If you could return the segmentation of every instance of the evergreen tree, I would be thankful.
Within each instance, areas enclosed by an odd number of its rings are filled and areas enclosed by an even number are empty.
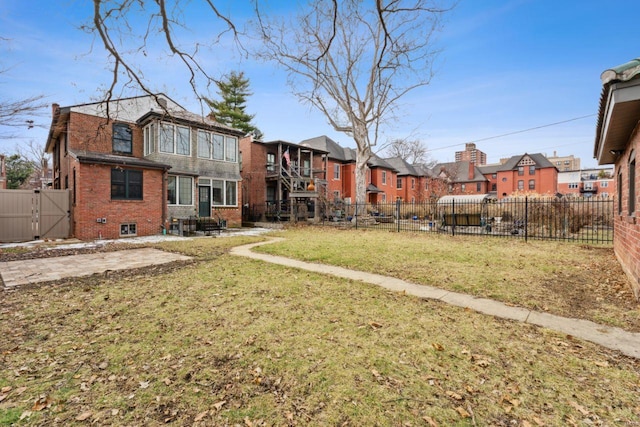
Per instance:
[[[205,98],[212,110],[211,117],[220,123],[224,124],[243,131],[247,133],[253,132],[256,139],[262,139],[262,132],[255,126],[251,122],[255,115],[248,114],[245,110],[245,105],[247,97],[253,94],[249,91],[249,79],[245,77],[243,72],[237,72],[233,71],[222,80],[216,81],[219,96],[223,99],[217,101]]]
[[[29,161],[24,159],[17,153],[6,158],[6,167],[7,189],[19,189],[29,178],[35,170],[34,165]]]

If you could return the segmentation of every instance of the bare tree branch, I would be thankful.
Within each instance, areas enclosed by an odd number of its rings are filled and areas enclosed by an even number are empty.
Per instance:
[[[377,0],[373,3],[356,0],[319,0],[312,2],[292,22],[265,18],[256,5],[260,35],[266,47],[261,56],[277,63],[289,73],[289,82],[294,93],[302,100],[311,104],[325,115],[329,123],[336,131],[343,132],[354,139],[358,156],[356,162],[356,201],[364,204],[366,192],[366,163],[371,155],[371,148],[377,144],[381,130],[389,121],[394,119],[399,100],[412,90],[429,84],[432,76],[432,63],[437,51],[434,47],[433,36],[440,28],[440,18],[449,8],[436,7],[434,0]]]

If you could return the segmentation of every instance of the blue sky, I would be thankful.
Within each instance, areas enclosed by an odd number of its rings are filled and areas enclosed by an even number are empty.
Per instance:
[[[446,16],[444,30],[438,35],[437,46],[441,51],[436,64],[436,74],[430,85],[413,92],[401,100],[399,120],[385,129],[383,138],[408,137],[423,140],[435,160],[452,162],[455,151],[463,149],[466,142],[476,142],[478,148],[487,153],[489,162],[525,152],[565,155],[573,154],[581,158],[583,167],[595,166],[592,153],[601,83],[599,77],[604,70],[640,56],[640,28],[637,24],[640,1],[620,0],[614,9],[605,2],[588,0],[460,0],[458,6]],[[106,57],[92,37],[78,28],[91,18],[92,4],[89,0],[31,1],[0,0],[0,38],[0,66],[0,101],[44,94],[47,104],[73,105],[94,101],[109,80]],[[346,146],[354,146],[348,137],[332,130],[323,116],[291,95],[283,72],[271,65],[238,55],[227,39],[212,49],[202,51],[201,59],[210,73],[217,77],[232,70],[243,70],[250,79],[253,93],[248,102],[248,111],[256,115],[255,122],[268,139],[281,139],[295,142],[325,134]],[[152,43],[144,60],[146,76],[154,90],[162,91],[191,111],[200,112],[200,106],[187,84],[188,74],[164,56],[159,47]],[[185,16],[188,28],[180,32],[180,41],[186,44],[211,37],[210,12],[198,11],[194,0]],[[50,121],[50,109],[46,109],[36,120],[43,128],[18,129],[21,139],[0,140],[0,152],[13,153],[16,145],[30,140],[45,143]],[[241,21],[250,15],[250,1],[216,0],[220,9]],[[287,13],[290,1],[269,1],[271,13]],[[570,120],[565,123],[497,138],[492,137]]]

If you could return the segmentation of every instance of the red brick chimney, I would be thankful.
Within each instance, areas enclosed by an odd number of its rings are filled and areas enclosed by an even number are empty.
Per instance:
[[[469,180],[473,180],[473,179],[475,175],[475,167],[474,163],[470,162],[467,164],[469,165],[468,178]]]

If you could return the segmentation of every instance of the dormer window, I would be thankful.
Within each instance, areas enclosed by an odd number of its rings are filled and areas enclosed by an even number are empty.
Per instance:
[[[112,149],[114,153],[128,154],[132,154],[132,132],[128,124],[122,123],[114,123],[112,130]]]

